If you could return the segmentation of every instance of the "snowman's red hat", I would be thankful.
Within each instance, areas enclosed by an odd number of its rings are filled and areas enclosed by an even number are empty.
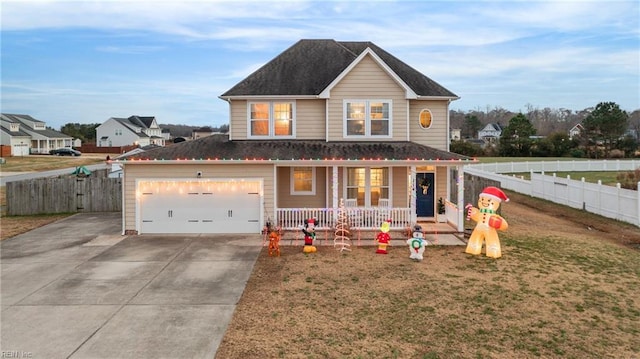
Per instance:
[[[490,186],[491,187],[486,187],[480,195],[480,196],[489,197],[496,200],[500,202],[505,201],[503,202],[508,202],[509,198],[507,197],[503,191],[496,187]]]

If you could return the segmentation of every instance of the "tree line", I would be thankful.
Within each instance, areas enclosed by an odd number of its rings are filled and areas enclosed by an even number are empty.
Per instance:
[[[620,109],[619,105],[614,102],[601,102],[594,107],[575,112],[570,110],[546,108],[542,110],[529,106],[526,113],[515,113],[499,108],[491,109],[485,112],[476,110],[465,113],[454,111],[450,114],[452,128],[460,128],[462,140],[451,142],[451,151],[469,156],[538,157],[561,157],[566,156],[596,158],[627,157],[635,157],[639,146],[638,137],[640,133],[640,110],[635,110],[630,114]],[[478,138],[478,132],[490,123],[498,123],[503,130],[498,142],[484,145],[469,140]],[[569,130],[579,123],[582,127],[578,135],[569,139]]]

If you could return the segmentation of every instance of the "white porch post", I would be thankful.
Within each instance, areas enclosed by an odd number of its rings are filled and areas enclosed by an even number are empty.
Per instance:
[[[336,213],[337,215],[337,209],[339,205],[338,196],[338,168],[336,165],[332,166],[332,205],[333,210],[332,213],[333,221],[336,222],[337,220]]]
[[[414,164],[410,169],[410,176],[409,180],[410,182],[408,187],[410,192],[410,216],[412,225],[417,223],[416,199],[416,190],[415,186],[416,178],[416,167]]]
[[[457,174],[458,178],[457,179],[458,193],[457,197],[458,217],[457,224],[458,222],[458,229],[457,227],[458,232],[464,232],[464,223],[466,215],[465,205],[464,200],[464,171],[462,165],[457,165]]]

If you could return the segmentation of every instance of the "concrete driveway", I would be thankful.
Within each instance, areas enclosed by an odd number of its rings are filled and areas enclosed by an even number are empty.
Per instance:
[[[79,214],[1,242],[1,277],[0,348],[3,357],[32,358],[213,358],[262,247],[260,235],[121,236],[121,215],[117,213],[99,214]]]

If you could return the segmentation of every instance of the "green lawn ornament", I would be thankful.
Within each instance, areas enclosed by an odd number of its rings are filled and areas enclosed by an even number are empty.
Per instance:
[[[87,176],[91,175],[91,171],[87,168],[84,166],[78,166],[80,167],[76,167],[75,171],[72,174],[76,175],[78,177],[89,177]]]

